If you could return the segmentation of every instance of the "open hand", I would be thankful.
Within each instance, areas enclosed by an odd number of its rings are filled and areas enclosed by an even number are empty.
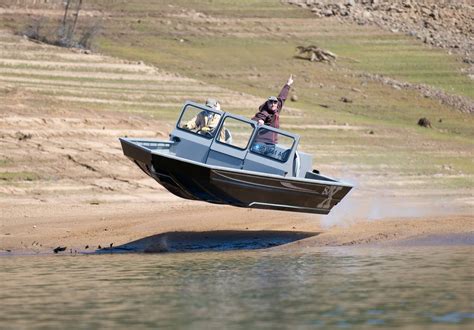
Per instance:
[[[293,84],[294,80],[293,81],[293,76],[292,73],[288,79],[287,84],[287,85],[291,86]]]

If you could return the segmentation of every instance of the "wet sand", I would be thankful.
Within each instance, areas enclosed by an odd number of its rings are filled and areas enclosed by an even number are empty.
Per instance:
[[[457,245],[474,244],[474,217],[468,214],[437,217],[386,219],[369,221],[361,220],[324,229],[319,222],[323,216],[246,209],[224,206],[217,206],[199,202],[191,202],[172,198],[166,202],[83,204],[51,203],[32,205],[1,204],[0,251],[6,254],[52,253],[57,246],[68,248],[62,253],[89,252],[112,247],[117,248],[112,252],[155,252],[234,249],[253,248],[302,249],[329,246],[374,246]]]

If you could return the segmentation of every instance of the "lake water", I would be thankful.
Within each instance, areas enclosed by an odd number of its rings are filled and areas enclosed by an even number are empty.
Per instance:
[[[194,329],[223,328],[227,329],[282,328],[373,328],[401,326],[417,329],[432,328],[437,329],[474,327],[473,246],[451,247],[386,248],[335,248],[306,250],[300,253],[280,251],[243,251],[149,254],[118,254],[59,256],[18,256],[0,257],[0,329],[33,328],[55,329],[77,328],[87,329],[102,328],[190,328]]]

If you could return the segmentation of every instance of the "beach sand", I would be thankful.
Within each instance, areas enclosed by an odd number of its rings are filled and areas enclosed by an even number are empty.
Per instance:
[[[2,213],[0,241],[0,250],[7,254],[53,253],[53,249],[59,246],[68,248],[62,253],[89,252],[113,246],[118,251],[155,252],[266,247],[288,243],[277,248],[300,249],[328,246],[393,246],[474,244],[474,217],[470,215],[456,215],[437,217],[386,219],[367,221],[363,219],[350,223],[324,228],[320,225],[322,216],[260,210],[251,210],[168,198],[168,201],[130,202],[112,202],[100,204],[50,203],[24,205],[1,203]]]

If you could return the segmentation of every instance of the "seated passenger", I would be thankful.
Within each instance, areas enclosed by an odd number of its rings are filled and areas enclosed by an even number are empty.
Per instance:
[[[214,135],[214,132],[220,120],[221,115],[213,112],[204,110],[196,116],[182,126],[183,128],[197,132],[198,134],[207,135]],[[206,100],[206,106],[212,109],[216,110],[220,110],[220,105],[219,101],[215,99],[210,98]],[[220,139],[225,140],[225,133],[222,129]]]
[[[199,133],[200,132],[210,132],[214,130],[219,122],[221,116],[211,111],[204,110],[194,117],[189,121],[182,126],[182,127],[190,130],[194,130]],[[217,100],[213,99],[206,99],[206,106],[212,109],[216,110],[220,110],[220,104]]]

